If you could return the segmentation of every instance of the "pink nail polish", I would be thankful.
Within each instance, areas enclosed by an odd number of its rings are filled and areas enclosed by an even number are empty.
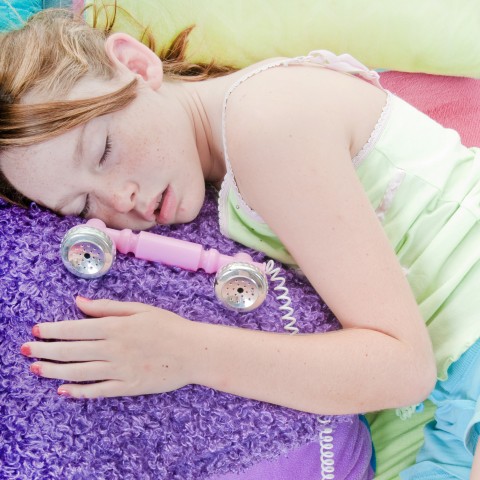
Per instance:
[[[36,375],[41,375],[41,369],[40,365],[36,364],[32,364],[30,367],[30,371]]]
[[[57,392],[60,396],[67,397],[71,397],[70,393],[65,389],[61,388],[60,387],[57,391]]]
[[[31,354],[31,349],[29,345],[24,344],[23,346],[22,344],[20,351],[23,355],[28,356],[32,355]]]
[[[90,302],[91,300],[91,299],[83,297],[78,295],[77,298],[78,299],[81,301],[86,302]]]
[[[32,329],[32,334],[36,337],[40,338],[40,329],[39,325],[34,325]]]

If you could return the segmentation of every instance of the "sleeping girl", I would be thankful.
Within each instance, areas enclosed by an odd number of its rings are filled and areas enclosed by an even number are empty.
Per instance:
[[[57,392],[76,399],[162,393],[195,383],[245,397],[319,414],[350,414],[417,405],[429,396],[437,404],[436,423],[429,425],[417,463],[403,472],[401,478],[469,478],[480,430],[480,324],[478,320],[480,273],[480,152],[461,145],[458,134],[444,128],[380,86],[378,76],[350,56],[317,50],[303,57],[271,59],[239,71],[212,65],[190,65],[183,60],[188,30],[178,38],[173,55],[164,62],[143,44],[122,33],[107,35],[89,27],[69,12],[52,10],[35,15],[24,27],[0,38],[0,193],[4,199],[27,207],[32,201],[61,214],[101,219],[114,228],[148,229],[156,225],[189,222],[197,216],[205,198],[205,181],[219,188],[219,221],[222,234],[286,263],[298,266],[344,327],[340,331],[292,336],[193,322],[174,313],[144,304],[77,298],[77,305],[90,319],[38,323],[32,331],[37,340],[22,345],[22,354],[39,359],[30,366],[34,374],[67,381]]]

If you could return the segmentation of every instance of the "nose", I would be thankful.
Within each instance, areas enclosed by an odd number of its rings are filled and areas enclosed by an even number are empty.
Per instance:
[[[106,204],[111,208],[112,208],[119,213],[127,213],[134,209],[136,204],[138,189],[137,185],[132,182],[128,182],[116,188],[112,188],[109,192],[104,192],[103,196]]]

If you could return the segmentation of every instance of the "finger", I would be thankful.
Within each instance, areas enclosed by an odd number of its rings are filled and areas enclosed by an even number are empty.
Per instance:
[[[107,346],[107,342],[102,340],[97,341],[59,342],[29,342],[22,345],[21,349],[21,353],[29,357],[33,357],[47,360],[51,360],[67,362],[75,362],[98,360],[109,360],[106,350]]]
[[[108,380],[106,381],[88,384],[65,384],[58,388],[58,394],[66,397],[79,398],[102,398],[124,396],[129,394],[126,391],[124,382],[117,380]]]
[[[37,337],[43,339],[74,340],[102,340],[106,338],[108,333],[108,328],[111,322],[108,322],[107,319],[81,319],[79,320],[68,320],[57,322],[48,322],[35,325],[32,329],[32,334]]]
[[[90,300],[83,297],[77,296],[76,299],[77,306],[85,313],[90,316],[95,317],[118,316],[124,316],[144,312],[152,308],[151,306],[136,302],[124,302],[107,299]]]
[[[31,372],[35,374],[46,378],[59,379],[78,382],[83,381],[95,381],[112,379],[112,370],[110,362],[102,361],[98,361],[62,364],[40,361],[32,364],[30,367]]]

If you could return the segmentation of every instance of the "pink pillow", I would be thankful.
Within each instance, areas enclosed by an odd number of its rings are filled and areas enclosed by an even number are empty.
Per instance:
[[[431,117],[444,126],[458,131],[464,144],[469,147],[474,146],[480,147],[480,80],[469,78],[389,71],[381,74],[381,82],[383,87],[391,91]]]

